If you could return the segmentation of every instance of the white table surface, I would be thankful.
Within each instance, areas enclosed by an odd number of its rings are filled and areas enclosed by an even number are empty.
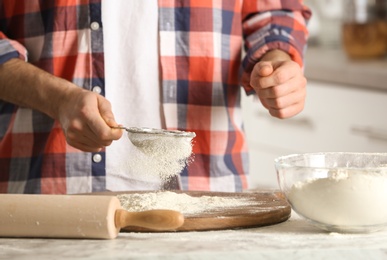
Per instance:
[[[169,259],[288,259],[311,259],[315,260],[324,259],[387,259],[387,230],[366,234],[341,234],[322,231],[312,226],[293,213],[291,219],[279,224],[265,227],[233,230],[191,232],[165,233],[120,233],[116,239],[110,240],[75,239],[62,239],[0,238],[0,259]]]

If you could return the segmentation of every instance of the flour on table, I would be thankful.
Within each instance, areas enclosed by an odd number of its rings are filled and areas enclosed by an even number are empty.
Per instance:
[[[375,225],[382,224],[387,222],[387,178],[385,173],[377,174],[376,173],[368,174],[364,172],[355,172],[351,171],[350,174],[345,169],[338,171],[331,171],[329,178],[315,179],[304,182],[299,182],[292,187],[289,193],[289,200],[296,211],[308,218],[312,219],[321,223],[333,225],[351,226],[366,225]]]
[[[204,212],[209,212],[221,208],[229,208],[252,204],[251,200],[242,198],[233,198],[214,196],[206,196],[194,197],[187,194],[168,191],[156,191],[158,192],[144,193],[138,193],[117,195],[117,196],[121,203],[122,207],[128,211],[135,212],[156,209],[165,209],[178,211],[185,215],[191,215]]]

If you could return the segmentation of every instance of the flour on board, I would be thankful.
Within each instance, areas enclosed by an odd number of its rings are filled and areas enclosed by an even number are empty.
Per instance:
[[[128,211],[135,212],[156,209],[162,209],[175,210],[180,212],[184,215],[191,215],[203,212],[209,212],[221,208],[227,208],[238,207],[252,204],[253,202],[246,198],[232,198],[216,196],[204,196],[196,197],[183,193],[178,193],[170,191],[154,191],[156,192],[144,193],[137,193],[117,195],[117,196],[121,203],[122,207]]]

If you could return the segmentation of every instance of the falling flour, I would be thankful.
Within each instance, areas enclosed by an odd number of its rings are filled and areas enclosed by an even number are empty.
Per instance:
[[[347,226],[379,225],[387,222],[387,178],[385,174],[369,174],[362,172],[351,172],[350,174],[345,170],[332,172],[328,178],[316,179],[298,183],[293,186],[289,193],[289,200],[297,212],[306,217],[321,223],[332,225]]]
[[[246,198],[233,198],[214,196],[204,196],[196,197],[183,193],[178,193],[170,191],[156,191],[158,192],[144,193],[137,193],[117,195],[117,196],[121,203],[122,207],[128,211],[135,212],[156,209],[162,209],[175,210],[181,212],[184,216],[205,212],[210,212],[222,208],[229,208],[252,204],[252,201]]]
[[[178,175],[187,164],[193,159],[192,154],[192,137],[181,137],[165,136],[150,134],[132,134],[129,138],[134,145],[134,149],[136,149],[136,153],[131,154],[127,162],[125,162],[124,167],[137,174],[137,177],[144,179],[146,181],[155,177],[159,178],[162,182],[166,182],[173,176]]]

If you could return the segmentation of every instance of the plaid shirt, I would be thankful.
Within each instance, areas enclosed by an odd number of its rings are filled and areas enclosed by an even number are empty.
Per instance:
[[[193,131],[197,134],[194,145],[194,161],[181,173],[182,189],[239,191],[247,187],[248,156],[242,120],[240,103],[241,87],[240,79],[243,74],[248,75],[259,58],[270,49],[282,49],[289,53],[301,66],[307,35],[305,24],[310,15],[309,10],[298,0],[243,0],[159,0],[159,37],[163,106],[167,128]],[[97,85],[102,89],[101,95],[105,94],[103,39],[100,0],[55,1],[23,0],[0,0],[0,64],[16,57],[25,60],[56,76],[64,78],[90,91]],[[105,189],[105,151],[98,153],[101,160],[96,160],[95,154],[80,151],[68,145],[59,123],[40,112],[14,105],[0,100],[0,193],[70,193],[100,191]],[[246,57],[241,62],[241,50],[245,39]],[[248,86],[244,86],[248,94],[254,91]]]

